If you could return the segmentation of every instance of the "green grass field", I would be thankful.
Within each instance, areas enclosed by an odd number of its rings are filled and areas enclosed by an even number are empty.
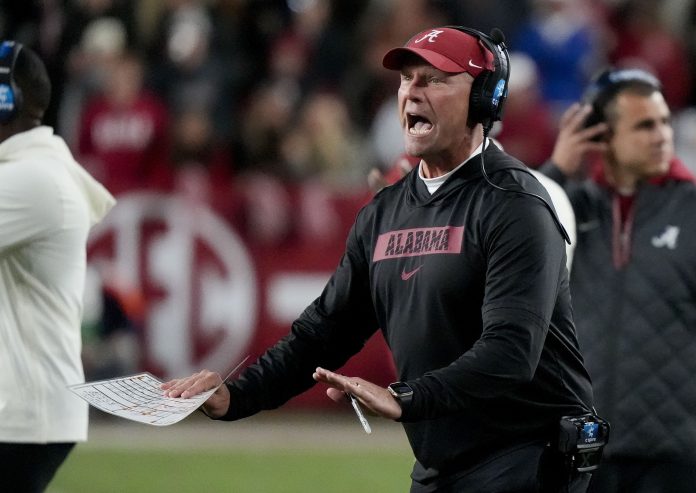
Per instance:
[[[48,488],[47,493],[372,493],[403,493],[409,490],[413,456],[400,424],[371,417],[372,435],[365,434],[351,408],[342,412],[299,413],[271,411],[233,423],[211,421],[200,414],[195,414],[184,421],[168,427],[154,427],[114,418],[95,412],[90,422],[89,441],[77,445]]]
[[[272,451],[232,452],[222,451],[208,452],[125,450],[82,450],[78,447],[59,471],[47,493],[296,493],[358,493],[363,492],[400,493],[407,492],[410,484],[409,475],[413,460],[410,452],[386,451]]]

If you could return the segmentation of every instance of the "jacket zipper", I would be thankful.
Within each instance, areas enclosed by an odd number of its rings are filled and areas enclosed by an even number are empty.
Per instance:
[[[623,222],[621,216],[620,196],[614,195],[612,201],[612,245],[613,265],[616,270],[620,270],[628,264],[631,254],[631,249],[632,233],[635,211],[635,204],[632,203],[626,214],[626,218]]]

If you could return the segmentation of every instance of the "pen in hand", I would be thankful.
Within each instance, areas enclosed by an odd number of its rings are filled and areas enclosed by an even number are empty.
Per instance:
[[[367,434],[371,434],[371,428],[368,422],[363,413],[359,403],[355,396],[350,393],[345,393],[351,402],[352,406],[356,413],[360,422],[364,429]]]

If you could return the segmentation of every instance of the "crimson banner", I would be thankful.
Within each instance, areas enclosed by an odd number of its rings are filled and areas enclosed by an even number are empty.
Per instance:
[[[119,196],[117,205],[92,232],[88,248],[89,278],[98,280],[87,285],[86,312],[91,310],[89,299],[98,299],[93,294],[103,288],[119,291],[121,301],[137,320],[137,367],[165,379],[184,376],[204,368],[224,374],[246,355],[256,358],[270,345],[288,332],[292,321],[321,291],[343,253],[346,235],[359,209],[368,198],[363,194],[331,194],[314,187],[287,192],[285,208],[264,207],[264,199],[234,207],[232,214],[218,212],[203,202],[173,194],[135,193]],[[381,335],[377,333],[362,352],[354,357],[341,371],[386,385],[395,379],[391,357]],[[290,402],[294,406],[321,406],[331,404],[321,385]]]

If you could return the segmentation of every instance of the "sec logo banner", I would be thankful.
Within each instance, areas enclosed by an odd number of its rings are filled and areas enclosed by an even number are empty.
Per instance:
[[[255,329],[258,307],[257,283],[253,263],[245,245],[229,225],[208,208],[173,196],[144,193],[119,196],[117,204],[104,221],[95,227],[91,234],[88,249],[90,267],[102,273],[116,272],[137,286],[144,296],[146,307],[142,330],[142,367],[166,379],[184,376],[204,368],[223,373],[246,354]]]

